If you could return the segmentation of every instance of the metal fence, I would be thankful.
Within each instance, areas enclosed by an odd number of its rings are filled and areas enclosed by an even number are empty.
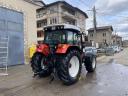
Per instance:
[[[8,75],[8,51],[9,45],[8,47],[9,37],[7,36],[0,36],[0,76],[7,75]]]

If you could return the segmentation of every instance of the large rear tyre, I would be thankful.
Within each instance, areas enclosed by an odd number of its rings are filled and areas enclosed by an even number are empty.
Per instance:
[[[40,78],[41,77],[45,77],[49,76],[52,72],[52,71],[49,67],[44,64],[45,60],[45,58],[43,54],[39,53],[35,53],[32,58],[31,62],[31,66],[34,73],[34,74],[38,74]]]
[[[59,76],[60,80],[62,80],[65,85],[71,85],[77,82],[79,79],[81,72],[82,65],[81,61],[80,54],[79,52],[74,50],[75,51],[70,51],[69,53],[64,56],[60,56],[62,57],[58,56],[60,57],[57,62],[58,63],[57,66],[58,64],[57,68],[58,78]]]
[[[89,73],[91,73],[95,71],[96,67],[96,57],[93,56],[91,57],[86,58],[85,63],[84,61],[86,69],[88,72]]]

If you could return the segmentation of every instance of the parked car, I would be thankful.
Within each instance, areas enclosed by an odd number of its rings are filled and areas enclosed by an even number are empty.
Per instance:
[[[121,50],[122,49],[118,46],[112,46],[112,48],[113,48],[115,53],[119,53]]]
[[[121,51],[123,51],[123,47],[121,47]]]
[[[97,51],[97,53],[105,53],[105,49],[103,48],[98,48]]]
[[[115,52],[114,53],[114,48],[110,47],[107,47],[105,50],[105,54],[108,56],[113,56]]]
[[[84,50],[85,54],[88,53],[92,53],[97,56],[97,49],[94,47],[85,47]]]

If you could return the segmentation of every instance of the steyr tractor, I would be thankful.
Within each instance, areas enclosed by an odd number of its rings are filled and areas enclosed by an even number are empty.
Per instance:
[[[66,85],[71,85],[75,83],[79,80],[81,73],[82,65],[84,64],[85,67],[88,72],[94,72],[96,67],[96,56],[95,56],[91,53],[86,53],[85,55],[84,48],[85,46],[83,40],[83,34],[81,33],[79,28],[75,26],[67,24],[62,24],[58,25],[51,25],[44,27],[44,39],[42,44],[37,45],[36,51],[33,56],[31,60],[31,66],[34,73],[34,76],[45,77],[49,76],[52,74],[54,74],[55,78],[56,76]]]

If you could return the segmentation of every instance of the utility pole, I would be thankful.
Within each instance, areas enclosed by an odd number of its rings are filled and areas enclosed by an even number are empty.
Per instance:
[[[94,36],[95,40],[94,42],[93,40],[94,45],[93,46],[97,47],[98,42],[97,44],[97,38],[96,27],[97,23],[96,22],[96,10],[94,5],[93,10],[93,24],[94,30],[94,34],[95,38]],[[99,45],[98,44],[98,46],[99,46]]]
[[[96,10],[94,5],[93,10],[93,21],[94,29],[94,33],[96,33],[96,28],[97,24],[96,19]]]

